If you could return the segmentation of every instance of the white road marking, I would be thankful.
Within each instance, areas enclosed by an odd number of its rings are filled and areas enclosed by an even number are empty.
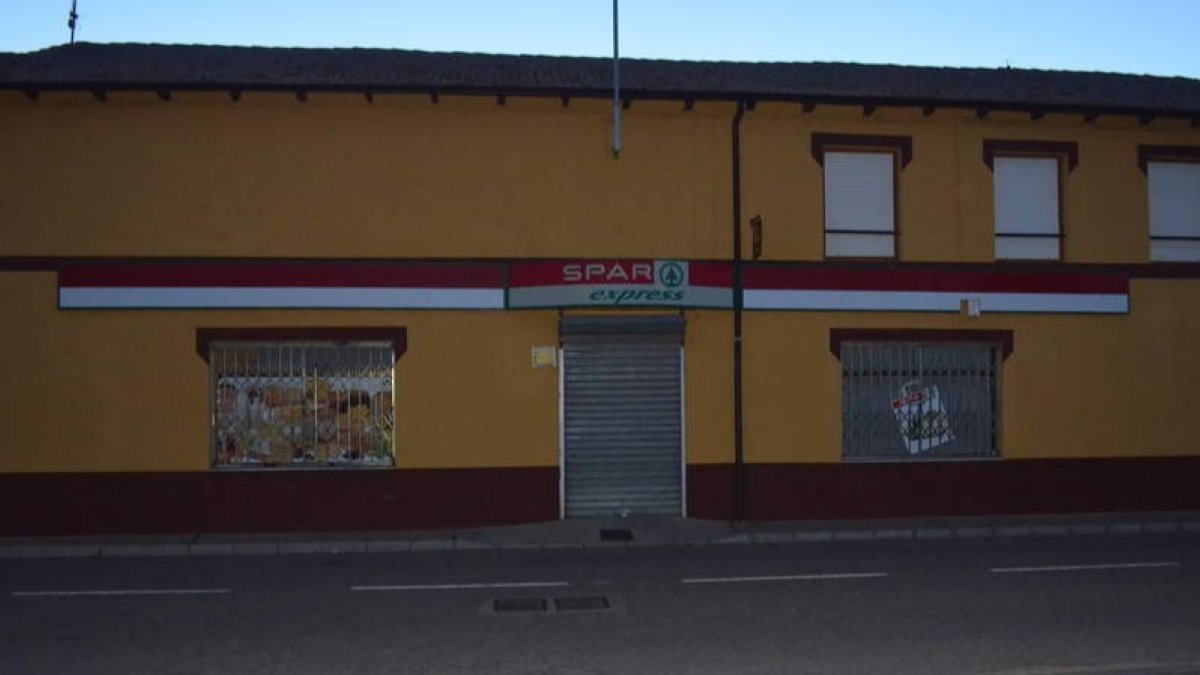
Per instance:
[[[1167,673],[1196,672],[1200,666],[1200,662],[1147,662],[1143,663],[1121,663],[1086,665],[1048,666],[1038,666],[1018,667],[1010,670],[992,671],[992,675],[1116,675],[1129,672],[1140,673]]]
[[[1177,567],[1181,564],[1176,561],[1113,563],[1046,566],[1026,566],[991,568],[990,572],[995,574],[1016,573],[1061,572],[1103,570]]]
[[[224,588],[215,588],[213,589],[133,589],[105,590],[15,591],[10,594],[15,597],[63,597],[86,596],[146,596],[165,595],[169,596],[190,595],[203,595],[226,594],[231,593],[232,589]]]
[[[680,583],[689,584],[749,583],[758,582],[768,582],[814,580],[832,580],[849,579],[880,578],[890,576],[885,572],[868,572],[864,573],[834,573],[763,576],[729,577],[699,578],[683,578]]]
[[[507,582],[485,583],[439,584],[391,585],[368,585],[352,586],[351,591],[413,591],[436,590],[466,590],[489,589],[538,588],[563,587],[570,586],[570,582],[555,581],[551,582]]]

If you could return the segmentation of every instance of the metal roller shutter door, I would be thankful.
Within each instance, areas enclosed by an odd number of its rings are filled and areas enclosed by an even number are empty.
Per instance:
[[[622,515],[681,515],[683,510],[682,441],[682,320],[678,317],[643,317],[602,321],[589,316],[586,322],[569,323],[566,317],[563,326],[563,479],[565,516],[569,518]]]

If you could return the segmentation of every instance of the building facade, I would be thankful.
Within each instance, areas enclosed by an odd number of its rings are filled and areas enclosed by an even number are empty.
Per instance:
[[[510,523],[606,515],[665,514],[704,518],[802,519],[1200,508],[1200,421],[1193,399],[1200,379],[1200,81],[1101,74],[809,64],[704,64],[631,60],[623,66],[620,153],[615,156],[608,66],[603,60],[398,52],[86,44],[0,58],[0,307],[4,308],[0,534],[401,529]]]

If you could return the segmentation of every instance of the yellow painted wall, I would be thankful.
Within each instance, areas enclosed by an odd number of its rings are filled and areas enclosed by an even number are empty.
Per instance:
[[[610,109],[605,101],[511,98],[501,107],[492,98],[400,96],[313,95],[303,104],[289,94],[248,93],[236,104],[223,94],[178,94],[168,103],[150,94],[113,94],[105,104],[79,93],[44,94],[36,103],[12,92],[0,97],[0,197],[0,255],[419,257],[654,257],[721,258],[729,255],[731,104],[700,104],[687,113],[678,102],[636,102],[624,115],[623,157],[612,159]],[[1144,126],[1127,117],[1103,117],[1085,124],[1080,116],[994,113],[981,120],[968,110],[939,110],[929,117],[912,108],[881,108],[868,118],[857,107],[819,106],[809,114],[792,104],[761,103],[743,121],[743,213],[764,216],[766,260],[822,259],[822,170],[810,154],[811,132],[911,135],[914,161],[899,174],[900,259],[914,261],[991,261],[993,248],[992,181],[981,155],[984,138],[1077,141],[1081,163],[1066,179],[1064,199],[1067,262],[1143,263],[1148,257],[1146,179],[1135,164],[1137,144],[1200,144],[1200,134],[1185,121],[1163,119]]]
[[[152,95],[114,94],[106,104],[79,94],[44,94],[37,103],[10,93],[0,105],[0,256],[472,257],[642,257],[723,258],[729,256],[731,105],[635,104],[625,115],[624,153],[618,161],[610,155],[610,113],[607,102],[512,99],[503,107],[488,99],[379,96],[373,105],[356,96],[319,95],[302,104],[289,95],[247,94],[239,104],[217,94],[181,94],[164,103]],[[529,348],[557,343],[555,312],[57,311],[52,273],[0,272],[0,299],[7,325],[0,368],[6,440],[0,471],[205,470],[208,466],[207,371],[192,347],[197,326],[406,325],[411,347],[398,366],[398,462],[401,467],[549,466],[558,463],[557,371],[531,369]],[[1200,420],[1191,401],[1200,371],[1200,280],[1137,280],[1129,316],[1047,316],[746,312],[745,323],[746,452],[753,463],[840,460],[840,370],[827,345],[830,328],[1002,328],[1016,331],[1016,351],[1003,368],[1002,455],[1009,458],[1200,454]],[[915,158],[899,177],[901,261],[992,261],[992,184],[981,154],[985,137],[1078,141],[1080,163],[1065,185],[1066,262],[1138,263],[1147,261],[1146,183],[1135,162],[1138,143],[1200,145],[1200,133],[1170,119],[1145,125],[1116,116],[1085,124],[1077,117],[994,114],[981,121],[971,111],[882,109],[865,119],[859,109],[763,103],[746,115],[743,127],[743,214],[764,216],[767,260],[822,260],[821,169],[809,152],[812,132],[912,135]],[[732,461],[730,313],[697,311],[687,313],[687,460],[709,463]]]
[[[210,468],[207,365],[195,352],[196,327],[407,325],[409,349],[396,366],[397,466],[410,467],[554,466],[558,462],[557,371],[532,368],[530,350],[534,345],[557,345],[557,320],[554,312],[174,311],[59,311],[56,307],[56,281],[53,273],[0,273],[0,305],[5,312],[4,358],[0,358],[0,402],[5,430],[0,472],[99,471],[201,471]]]
[[[402,325],[409,329],[409,349],[397,366],[397,454],[399,467],[553,466],[558,461],[557,370],[531,368],[530,347],[557,343],[557,317],[555,312],[57,311],[53,273],[12,272],[0,275],[0,300],[14,329],[6,333],[0,380],[7,383],[0,398],[8,431],[0,472],[202,470],[209,468],[207,367],[194,351],[194,331],[197,326]],[[1200,332],[1200,281],[1135,280],[1130,316],[1022,316],[993,314],[974,319],[956,315],[774,312],[745,313],[744,386],[747,460],[753,462],[835,462],[840,460],[840,370],[828,343],[831,328],[975,328],[1015,330],[1016,348],[1002,370],[1001,455],[1008,458],[1177,455],[1200,453],[1200,422],[1191,393],[1200,390],[1200,352],[1187,348]],[[690,464],[732,461],[731,318],[727,312],[689,311],[686,343],[687,453]]]
[[[1200,134],[1185,121],[1163,120],[1144,126],[1129,118],[1105,117],[1085,124],[1080,116],[1049,115],[1033,123],[1027,114],[995,113],[980,121],[972,111],[939,110],[927,118],[917,109],[883,108],[867,119],[860,108],[821,106],[806,114],[797,105],[759,104],[743,121],[743,210],[747,218],[758,213],[764,217],[764,260],[822,260],[823,256],[822,168],[810,154],[812,132],[912,136],[913,161],[899,173],[898,194],[899,259],[906,261],[993,262],[994,200],[991,172],[983,161],[983,139],[1075,141],[1079,147],[1079,166],[1067,176],[1063,196],[1066,263],[1147,263],[1149,254],[1146,180],[1136,164],[1138,144],[1200,145]],[[749,241],[748,225],[742,234]]]
[[[1001,457],[1010,458],[1150,456],[1200,454],[1200,421],[1193,393],[1200,390],[1200,352],[1192,347],[1200,330],[1200,280],[1136,280],[1131,291],[1132,314],[1125,316],[984,315],[978,319],[959,315],[878,313],[778,312],[747,313],[745,321],[746,457],[749,462],[838,462],[841,457],[841,399],[840,364],[829,348],[829,331],[838,328],[1013,329],[1016,347],[1001,370]]]
[[[0,274],[0,301],[10,325],[22,328],[5,333],[5,358],[0,360],[0,405],[7,429],[5,451],[0,453],[0,472],[103,471],[205,471],[211,466],[207,364],[195,352],[196,327],[401,325],[408,328],[408,350],[396,366],[397,466],[404,469],[558,465],[558,370],[532,368],[530,348],[558,344],[557,311],[409,311],[59,311],[56,307],[57,284],[53,273],[13,272]],[[692,463],[728,462],[732,459],[731,318],[726,312],[700,311],[687,314],[686,370],[687,460]]]
[[[685,336],[685,411],[686,455],[689,464],[729,463],[733,461],[733,429],[732,316],[730,312],[714,311],[693,311],[687,313],[687,324]]]
[[[564,256],[722,257],[730,250],[729,125],[732,105],[707,104],[683,114],[681,104],[636,103],[624,116],[624,149],[618,161],[611,156],[611,110],[605,102],[574,100],[565,109],[557,99],[511,99],[502,107],[490,98],[441,98],[437,104],[418,96],[379,96],[372,105],[359,95],[315,95],[305,104],[286,94],[246,94],[235,104],[223,94],[181,94],[164,103],[151,94],[115,94],[104,104],[80,94],[45,94],[35,103],[12,94],[0,102],[0,255],[397,257]]]

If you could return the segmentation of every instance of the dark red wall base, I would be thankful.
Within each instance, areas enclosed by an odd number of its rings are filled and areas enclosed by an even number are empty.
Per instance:
[[[0,474],[0,536],[38,536],[116,534],[169,534],[209,532],[367,531],[469,527],[555,520],[559,515],[557,467],[490,469],[433,469],[249,472],[35,474]]]
[[[745,467],[747,520],[802,520],[1036,514],[1200,509],[1200,457],[1162,457],[1154,458],[1007,460],[976,462],[836,464],[749,464]],[[690,465],[688,471],[688,513],[697,518],[732,519],[734,472],[733,465]]]
[[[454,528],[547,521],[559,518],[558,472],[556,467],[497,469],[420,469],[349,471],[39,474],[0,474],[0,536],[28,536],[226,532],[361,531]],[[746,517],[750,520],[802,520],[1067,513],[1162,510],[1200,510],[1200,457],[1064,460],[1005,460],[989,462],[854,464],[751,464],[746,467]],[[733,465],[692,465],[688,467],[688,512],[694,518],[733,518]]]

